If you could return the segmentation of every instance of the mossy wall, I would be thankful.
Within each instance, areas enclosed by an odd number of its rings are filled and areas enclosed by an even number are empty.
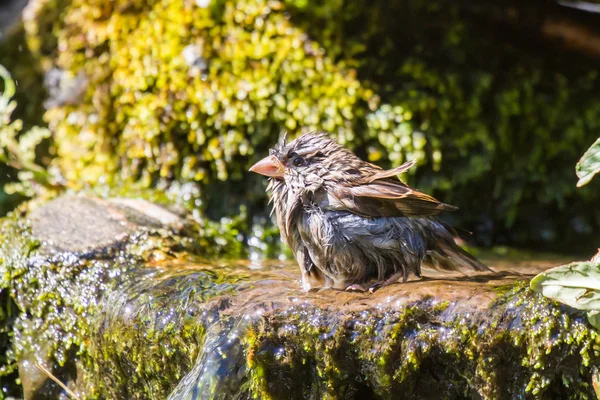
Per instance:
[[[416,175],[408,178],[419,187],[461,207],[450,219],[472,232],[480,243],[564,243],[594,236],[600,225],[600,213],[593,205],[600,200],[592,187],[576,190],[573,167],[579,155],[598,135],[600,108],[596,64],[575,55],[556,56],[556,49],[508,33],[504,27],[479,20],[454,3],[399,0],[362,4],[344,1],[188,0],[109,1],[49,0],[33,2],[26,16],[27,45],[53,83],[44,117],[53,132],[52,162],[75,187],[106,185],[159,186],[187,198],[199,214],[215,218],[237,214],[240,204],[250,204],[248,217],[265,211],[262,179],[247,174],[248,166],[266,153],[283,129],[293,133],[321,128],[330,132],[367,159],[386,166],[415,158],[420,162]]]
[[[600,340],[597,333],[589,328],[581,314],[565,307],[555,307],[553,303],[517,284],[509,293],[499,296],[484,318],[476,312],[464,314],[456,308],[457,304],[425,299],[397,310],[381,308],[346,314],[334,314],[330,310],[302,305],[292,307],[279,314],[267,316],[250,330],[243,339],[250,376],[250,389],[254,398],[269,399],[500,399],[595,399],[592,384],[594,367],[598,362]]]

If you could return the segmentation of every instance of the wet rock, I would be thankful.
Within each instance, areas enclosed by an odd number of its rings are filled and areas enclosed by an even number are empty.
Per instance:
[[[513,398],[519,394],[545,398],[563,398],[590,393],[591,369],[578,367],[580,362],[591,364],[598,363],[598,350],[580,352],[582,343],[598,347],[598,335],[588,327],[581,313],[554,304],[529,292],[526,286],[517,282],[553,263],[513,263],[524,275],[506,270],[506,266],[500,266],[497,274],[472,277],[428,275],[436,277],[386,287],[372,295],[333,291],[306,293],[299,291],[292,266],[268,265],[260,271],[253,271],[248,283],[239,285],[232,306],[222,311],[220,319],[234,317],[233,328],[220,328],[218,336],[209,331],[211,339],[194,368],[171,395],[170,399],[246,398],[305,399],[336,398],[397,398],[398,393],[403,393],[403,398]]]
[[[42,242],[44,250],[59,252],[68,252],[82,254],[97,253],[117,248],[123,241],[142,228],[170,228],[179,231],[183,226],[183,220],[177,215],[163,208],[141,199],[116,199],[104,200],[97,198],[70,196],[56,199],[41,207],[34,209],[30,215],[32,234],[33,238]]]
[[[373,294],[333,291],[301,292],[295,262],[205,261],[195,244],[203,231],[183,216],[142,200],[62,197],[33,210],[27,217],[6,220],[1,229],[7,240],[0,246],[0,273],[22,313],[14,323],[13,358],[18,363],[27,399],[66,395],[31,367],[32,360],[39,360],[82,398],[173,399],[314,399],[329,398],[358,399],[425,398],[558,398],[592,398],[600,357],[600,339],[583,314],[531,292],[527,284],[529,277],[564,260],[505,262],[490,260],[498,272],[465,277],[428,271],[425,278],[385,287]]]
[[[131,271],[174,248],[184,248],[190,241],[177,235],[188,225],[184,217],[165,208],[141,199],[114,198],[106,200],[94,197],[64,196],[34,208],[27,216],[15,215],[3,222],[0,273],[0,289],[7,289],[22,313],[6,322],[12,333],[11,357],[18,368],[25,399],[54,399],[64,392],[38,365],[42,365],[63,383],[75,388],[81,393],[95,392],[96,384],[85,378],[92,364],[87,351],[77,351],[78,346],[87,349],[90,324],[99,300],[107,289],[125,281],[129,275],[121,275],[125,271]],[[11,370],[11,365],[4,365],[7,371]],[[194,252],[192,244],[188,252]]]

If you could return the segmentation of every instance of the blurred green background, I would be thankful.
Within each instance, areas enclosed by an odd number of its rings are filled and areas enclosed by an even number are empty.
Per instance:
[[[0,39],[0,61],[18,82],[14,118],[24,119],[24,130],[34,125],[48,125],[53,136],[37,150],[39,163],[60,175],[70,189],[134,195],[147,189],[160,191],[192,208],[197,219],[219,222],[243,241],[267,219],[266,181],[247,172],[249,166],[266,154],[284,130],[291,136],[315,129],[325,130],[363,157],[386,168],[414,158],[419,165],[407,179],[413,185],[461,209],[444,217],[452,224],[472,233],[466,240],[481,246],[506,245],[568,252],[594,248],[600,235],[600,180],[576,189],[575,163],[600,134],[600,80],[598,74],[600,51],[600,16],[592,4],[584,10],[548,1],[500,2],[381,0],[366,2],[336,0],[238,1],[210,0],[31,0],[25,9],[23,23],[14,23]],[[1,193],[0,212],[4,214],[24,198]],[[15,171],[5,166],[0,172],[1,180],[15,180]],[[278,236],[275,229],[260,230],[266,238]]]

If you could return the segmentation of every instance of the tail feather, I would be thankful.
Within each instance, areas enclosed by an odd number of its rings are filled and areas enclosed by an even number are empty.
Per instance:
[[[491,271],[491,269],[480,261],[457,245],[452,238],[438,238],[434,246],[428,250],[424,261],[426,265],[438,270],[449,271],[462,271],[466,270],[485,271]]]

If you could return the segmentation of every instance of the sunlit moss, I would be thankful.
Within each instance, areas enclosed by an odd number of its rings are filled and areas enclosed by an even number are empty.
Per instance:
[[[426,300],[398,309],[384,307],[355,313],[341,314],[309,306],[293,306],[282,313],[266,316],[268,322],[260,320],[245,338],[250,376],[250,391],[255,398],[396,398],[400,392],[407,399],[434,398],[470,398],[474,395],[483,398],[564,398],[593,399],[592,366],[600,363],[600,340],[596,331],[588,326],[582,313],[562,308],[519,285],[497,300],[490,310],[479,314],[457,312],[453,305]]]
[[[82,98],[73,104],[60,104],[47,111],[46,118],[55,134],[57,162],[69,179],[79,183],[122,180],[142,181],[148,185],[160,179],[208,183],[213,179],[240,178],[249,157],[258,149],[265,149],[284,128],[290,130],[324,128],[348,140],[355,138],[354,118],[365,112],[363,103],[373,95],[356,80],[352,71],[331,61],[317,44],[289,22],[283,4],[277,1],[217,2],[204,9],[191,2],[149,2],[139,9],[126,2],[87,3],[75,1],[65,9],[62,19],[65,26],[57,31],[57,48],[48,60],[65,72],[65,81],[83,73],[86,82]],[[44,7],[33,20],[44,20]]]
[[[571,171],[580,153],[597,135],[600,106],[597,100],[598,77],[593,64],[577,57],[562,61],[544,48],[532,49],[501,38],[455,4],[406,0],[381,1],[372,6],[343,1],[320,2],[287,0],[201,1],[54,1],[37,1],[26,13],[27,42],[46,72],[52,72],[63,89],[58,99],[52,97],[45,118],[54,134],[53,163],[75,187],[132,184],[144,186],[198,183],[200,204],[191,204],[202,214],[232,215],[251,196],[253,204],[264,204],[263,188],[244,175],[250,163],[265,154],[282,130],[294,132],[323,128],[370,160],[385,165],[418,159],[418,185],[469,211],[455,216],[467,229],[476,230],[481,241],[489,243],[494,235],[506,241],[556,241],[572,235],[589,235],[600,223],[592,205],[598,200],[589,189],[575,192]],[[228,187],[236,200],[223,202],[214,185],[224,180],[238,183]],[[543,216],[558,210],[562,212],[551,221]],[[220,208],[219,214],[207,208]]]

